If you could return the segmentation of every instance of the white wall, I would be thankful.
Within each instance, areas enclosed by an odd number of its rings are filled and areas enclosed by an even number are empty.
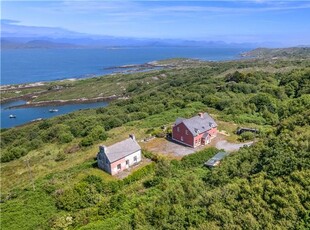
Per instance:
[[[111,174],[111,170],[109,162],[107,165],[106,161],[106,157],[104,153],[100,152],[97,155],[97,163],[99,168]]]
[[[119,163],[115,164],[114,164],[115,162],[112,163],[114,167],[113,168],[109,168],[111,167],[110,164],[108,166],[105,162],[105,155],[102,153],[98,153],[102,156],[97,156],[98,166],[98,167],[111,174],[114,175],[121,171],[125,170],[124,169],[128,168],[133,165],[138,163],[142,160],[141,151],[141,149],[130,155],[126,156],[126,157],[119,160]],[[117,164],[121,164],[121,170],[118,170],[117,168]],[[129,166],[127,167],[126,165],[126,161],[129,160]],[[135,155],[137,157],[137,161],[135,163],[134,159]]]
[[[133,166],[132,165],[141,161],[141,150],[138,150],[138,151],[126,157],[125,158],[125,163],[126,165],[126,161],[129,160],[129,166]],[[137,157],[137,161],[135,163],[134,160],[135,155]]]

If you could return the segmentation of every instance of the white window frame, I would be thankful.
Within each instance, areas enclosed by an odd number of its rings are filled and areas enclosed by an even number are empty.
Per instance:
[[[181,138],[182,143],[184,140],[182,135]]]
[[[133,162],[137,162],[137,156],[134,156],[133,160],[135,161]]]
[[[118,171],[121,170],[121,164],[119,164],[118,163],[117,168]]]
[[[187,128],[185,132],[186,134],[187,135],[188,135],[188,131]]]
[[[177,130],[177,132],[180,132],[180,129],[178,125]]]

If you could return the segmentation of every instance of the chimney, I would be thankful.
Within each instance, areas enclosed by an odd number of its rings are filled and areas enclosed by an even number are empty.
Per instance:
[[[198,113],[198,116],[201,118],[203,118],[203,113],[199,112],[201,113]]]
[[[130,134],[129,137],[133,140],[135,141],[136,139],[134,134]]]
[[[99,152],[101,153],[105,153],[105,155],[108,151],[107,147],[104,145],[100,145],[99,148]]]

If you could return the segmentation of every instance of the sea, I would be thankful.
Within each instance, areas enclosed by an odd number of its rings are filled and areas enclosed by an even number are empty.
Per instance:
[[[240,53],[250,50],[245,48],[218,48],[196,47],[140,47],[136,48],[119,48],[85,49],[1,49],[1,85],[21,84],[25,83],[44,82],[76,78],[84,78],[110,74],[116,70],[110,67],[116,67],[126,65],[142,64],[153,61],[174,58],[191,58],[209,61],[220,61],[236,59],[240,58]],[[83,109],[106,106],[107,104],[102,104],[102,102],[85,104],[66,105],[62,107],[57,107],[58,112],[53,113],[49,113],[49,107],[14,109],[7,109],[13,104],[7,103],[1,105],[1,128],[8,128],[24,124],[38,118],[47,118]],[[16,118],[9,118],[9,115],[16,115]],[[14,103],[24,103],[23,101],[13,102]]]

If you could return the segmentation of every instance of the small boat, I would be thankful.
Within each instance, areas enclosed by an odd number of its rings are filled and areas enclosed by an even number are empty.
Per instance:
[[[9,118],[16,118],[16,115],[11,115],[13,114],[9,115]]]
[[[49,112],[53,113],[54,112],[58,112],[58,109],[50,109]]]

